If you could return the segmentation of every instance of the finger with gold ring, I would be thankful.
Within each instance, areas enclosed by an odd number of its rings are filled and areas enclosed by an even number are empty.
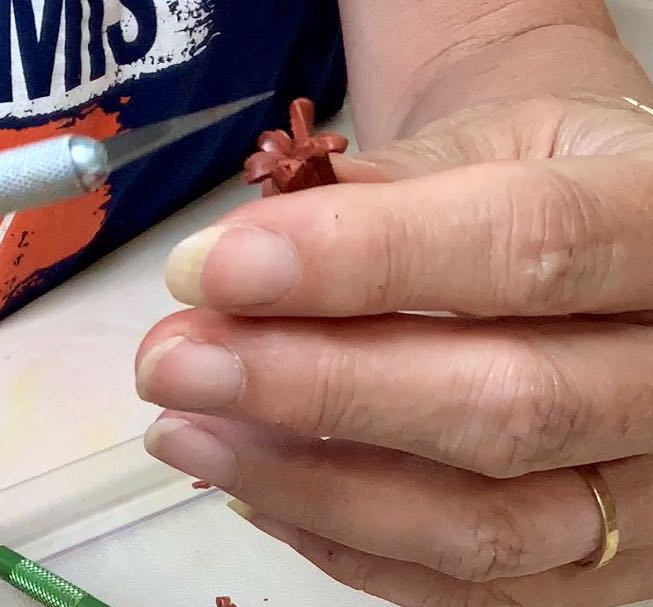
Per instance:
[[[602,526],[601,543],[595,552],[586,559],[577,564],[582,567],[591,570],[598,569],[610,563],[617,554],[619,547],[619,534],[616,508],[614,500],[607,484],[595,465],[590,465],[577,468],[578,472],[593,493],[602,519]]]

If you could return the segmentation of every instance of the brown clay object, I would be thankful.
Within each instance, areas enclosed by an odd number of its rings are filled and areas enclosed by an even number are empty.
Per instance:
[[[200,490],[208,490],[212,488],[212,484],[207,481],[201,480],[199,480],[192,483],[192,485],[193,489]]]
[[[346,137],[335,133],[323,133],[314,135],[315,109],[313,102],[303,97],[294,101],[290,107],[290,117],[292,137],[282,130],[264,132],[259,138],[258,145],[260,150],[248,159],[245,164],[245,177],[249,184],[261,183],[270,180],[276,193],[290,193],[315,187],[336,184],[337,180],[329,155],[333,153],[343,153],[347,150],[349,143]]]

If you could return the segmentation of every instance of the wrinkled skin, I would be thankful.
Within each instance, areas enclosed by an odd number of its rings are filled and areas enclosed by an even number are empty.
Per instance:
[[[438,85],[424,86],[424,70],[396,70],[413,76],[399,91],[414,91],[414,104],[375,96],[367,107],[360,98],[359,55],[350,56],[358,131],[366,152],[356,159],[333,158],[340,185],[255,201],[179,245],[170,257],[166,276],[172,294],[192,308],[163,320],[145,339],[136,362],[140,396],[167,409],[145,438],[149,453],[173,466],[224,489],[241,501],[233,506],[255,526],[285,542],[337,580],[407,607],[612,607],[653,597],[653,397],[653,317],[653,116],[619,99],[622,94],[651,101],[651,85],[612,40],[601,39],[594,54],[578,50],[596,43],[597,32],[573,31],[574,51],[565,62],[551,62],[551,55],[571,49],[559,40],[540,51],[511,54],[501,66],[507,74],[521,61],[522,78],[486,81],[472,69],[503,52],[505,44],[489,48],[455,68],[468,77],[441,86],[447,67],[440,68]],[[620,553],[608,567],[591,573],[573,565],[600,547],[601,521],[595,500],[574,466],[596,462],[616,502],[621,539]],[[613,68],[614,80],[575,66],[573,58]],[[457,318],[398,314],[397,310],[452,311]],[[343,3],[347,30],[354,31],[357,3]],[[609,30],[599,3],[579,1],[569,11],[593,4],[595,18]],[[377,0],[376,20],[391,3]],[[502,14],[523,3],[504,1]]]
[[[147,446],[154,455],[191,474],[210,480],[252,506],[251,522],[286,541],[336,579],[405,605],[616,605],[653,595],[649,572],[653,559],[653,526],[650,512],[653,438],[653,364],[649,355],[653,340],[647,312],[653,301],[651,266],[653,117],[620,101],[546,98],[468,111],[431,124],[414,137],[365,156],[364,162],[338,161],[341,180],[383,182],[351,184],[254,203],[224,220],[223,225],[252,226],[284,234],[303,270],[276,302],[246,304],[260,285],[272,292],[263,272],[256,284],[242,279],[264,269],[238,242],[241,228],[209,255],[193,289],[175,283],[175,274],[190,271],[174,252],[169,270],[172,291],[182,302],[203,306],[166,319],[147,337],[138,359],[140,395],[170,410],[150,432]],[[590,493],[571,465],[608,461],[600,467],[616,499],[622,535],[622,552],[611,566],[591,574],[566,565],[587,556],[600,542],[600,518]],[[212,348],[218,344],[234,354],[242,379],[231,387]],[[457,310],[466,319],[443,319],[390,314],[396,310]],[[257,318],[230,318],[230,311]]]

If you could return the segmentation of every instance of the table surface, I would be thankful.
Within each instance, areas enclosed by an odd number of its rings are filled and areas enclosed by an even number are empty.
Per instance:
[[[223,214],[256,195],[256,191],[233,180],[103,260],[88,271],[0,324],[0,427],[7,429],[0,444],[0,490],[140,435],[159,411],[138,401],[133,385],[133,358],[142,336],[156,321],[180,308],[164,289],[163,268],[169,250],[184,237],[217,220]],[[251,603],[276,579],[277,598],[285,584],[298,589],[282,596],[284,600],[309,602],[311,596],[321,596],[320,605],[336,600],[343,604],[370,605],[374,602],[329,583],[283,550],[269,545],[235,521],[223,509],[205,502],[192,505],[165,533],[160,530],[148,537],[149,564],[156,555],[166,554],[158,574],[141,571],[139,575],[147,580],[146,589],[162,576],[160,572],[184,568],[184,560],[198,554],[196,545],[208,532],[215,544],[204,545],[202,555],[211,563],[203,574],[204,561],[195,558],[194,576],[197,601],[208,589],[196,580],[226,574]],[[122,579],[126,557],[131,564],[139,561],[134,542],[122,536],[120,548],[109,543],[66,556],[57,562],[60,570],[79,580],[90,578],[94,568],[101,565],[104,580]],[[613,0],[609,4],[622,28],[622,36],[653,74],[653,46],[649,44],[653,30],[653,4],[648,0]],[[254,554],[251,574],[268,581],[248,587],[235,571],[251,561]],[[104,588],[121,604],[155,605],[145,597],[130,595],[127,603],[110,583]],[[211,552],[224,540],[239,557],[232,562]],[[13,607],[24,604],[20,599],[0,587],[0,603]],[[350,119],[345,111],[331,128],[350,133]],[[156,602],[157,607],[182,604],[179,594]],[[171,534],[176,525],[186,528],[183,534]],[[215,588],[215,593],[232,592],[223,586]],[[270,568],[281,572],[275,578]],[[133,571],[132,580],[141,579]]]

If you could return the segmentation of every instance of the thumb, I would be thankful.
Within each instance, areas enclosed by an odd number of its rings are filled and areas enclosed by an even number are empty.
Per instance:
[[[424,177],[459,166],[502,160],[514,160],[532,158],[548,158],[556,142],[568,111],[567,104],[559,100],[529,100],[511,104],[492,104],[463,110],[432,122],[410,137],[393,141],[379,148],[370,150],[352,157],[334,156],[333,163],[339,180],[343,182],[373,182],[394,181]],[[586,115],[588,110],[587,104],[578,104],[582,116]]]
[[[351,156],[332,154],[331,159],[339,183],[377,183],[390,182],[427,176],[447,169],[481,160],[473,157],[466,150],[442,145],[443,141],[429,141],[413,139],[392,142],[384,147]]]
[[[487,134],[483,128],[470,129],[454,124],[447,120],[434,123],[419,133],[409,138],[393,141],[381,147],[351,156],[334,154],[331,158],[338,180],[343,183],[370,183],[389,182],[428,176],[457,166],[493,160],[497,159],[498,148],[505,148],[501,156],[507,160],[513,156],[514,146],[495,139],[493,146],[486,146]],[[513,133],[493,133],[494,137],[503,135],[502,140]]]

